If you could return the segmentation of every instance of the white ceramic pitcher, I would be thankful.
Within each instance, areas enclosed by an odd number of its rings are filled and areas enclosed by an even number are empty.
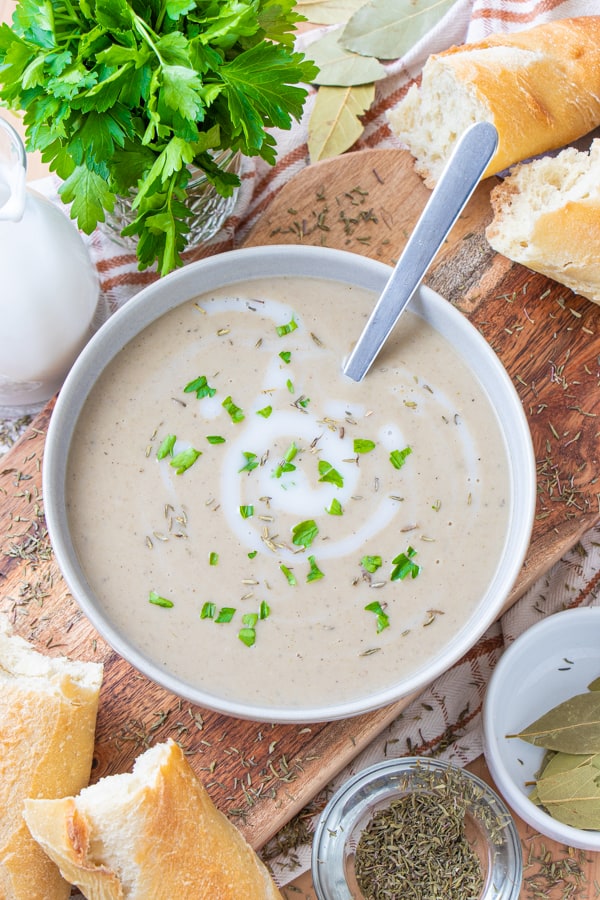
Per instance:
[[[64,212],[26,185],[26,153],[19,135],[7,121],[0,117],[0,416],[19,415],[39,409],[59,388],[76,357],[102,320],[97,273],[82,237]]]

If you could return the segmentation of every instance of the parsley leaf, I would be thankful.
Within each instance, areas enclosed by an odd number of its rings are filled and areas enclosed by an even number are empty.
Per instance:
[[[176,442],[176,435],[172,434],[168,434],[163,440],[157,452],[157,457],[160,461],[168,456],[173,456],[173,449]]]
[[[310,569],[306,579],[308,583],[318,580],[324,577],[324,573],[320,569],[317,564],[314,556],[312,555],[308,557]]]
[[[207,396],[212,397],[216,394],[216,389],[210,386],[205,375],[201,375],[187,384],[184,388],[184,393],[195,393],[197,398],[201,399]]]
[[[410,445],[401,450],[397,449],[390,453],[390,461],[394,467],[394,468],[399,469],[403,466],[407,458],[412,452]]]
[[[299,523],[292,528],[292,541],[294,545],[304,547],[306,548],[310,546],[318,533],[319,530],[315,520],[306,520]]]
[[[173,456],[169,464],[176,469],[176,474],[178,475],[182,474],[194,464],[198,458],[203,454],[192,447],[189,447]]]
[[[297,583],[296,578],[292,570],[284,564],[280,564],[280,569],[286,578],[288,582],[291,586],[295,586]]]
[[[318,470],[320,475],[319,482],[324,482],[331,483],[340,488],[343,487],[344,482],[343,477],[330,463],[324,460],[320,460],[318,464]]]
[[[378,555],[365,555],[361,560],[361,564],[366,571],[372,574],[376,572],[378,568],[380,568],[382,564],[382,557]]]
[[[245,417],[242,409],[234,403],[231,396],[228,396],[222,403],[223,408],[228,412],[233,423],[240,423]]]
[[[376,616],[376,631],[379,633],[389,626],[389,616],[378,601],[374,601],[363,607],[367,611],[373,612]]]
[[[110,191],[104,178],[80,164],[74,170],[59,188],[59,193],[64,203],[72,203],[71,211],[73,218],[77,218],[79,227],[88,234],[93,231],[98,221],[105,221],[105,210],[111,212],[114,207],[114,196]]]
[[[421,568],[417,563],[412,561],[417,552],[412,546],[408,546],[406,553],[401,553],[391,561],[394,566],[390,577],[392,581],[403,580],[409,575],[414,579],[419,575]]]
[[[154,605],[159,606],[163,608],[172,608],[174,605],[173,601],[159,595],[157,592],[153,590],[149,592],[149,602]]]
[[[325,509],[329,515],[339,516],[343,515],[343,509],[338,499],[334,497],[331,502],[329,507]]]

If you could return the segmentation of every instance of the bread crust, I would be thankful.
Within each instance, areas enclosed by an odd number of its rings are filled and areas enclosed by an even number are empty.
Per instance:
[[[562,146],[590,132],[600,124],[600,16],[586,16],[552,21],[521,32],[492,35],[478,43],[456,46],[430,57],[424,68],[421,87],[413,89],[388,116],[392,129],[417,157],[416,168],[431,187],[435,183],[451,150],[452,116],[456,116],[452,102],[474,121],[484,118],[496,125],[499,137],[498,148],[483,177],[497,173],[519,161]],[[428,149],[423,123],[428,123],[432,149]],[[436,141],[447,146],[435,148]],[[439,95],[442,82],[445,96]]]
[[[19,637],[12,634],[7,620],[0,616],[0,810],[0,896],[5,900],[67,900],[71,888],[62,878],[57,868],[32,838],[22,816],[23,802],[28,797],[56,798],[78,791],[88,783],[93,759],[95,725],[103,667],[97,664],[73,662],[66,659],[45,657]]]
[[[600,140],[595,140],[589,152],[579,152],[572,148],[565,149],[554,158],[548,157],[517,166],[506,180],[494,188],[490,194],[494,218],[486,230],[486,236],[492,248],[515,261],[551,278],[590,300],[600,304]]]
[[[54,801],[27,801],[25,816],[32,833],[68,878],[91,900],[170,900],[177,897],[207,900],[281,900],[281,896],[264,865],[237,829],[215,806],[176,743],[169,741],[150,750],[139,759],[131,775],[116,776],[120,781],[113,787],[110,776],[83,791],[80,796]],[[127,859],[116,860],[114,841],[127,846]],[[104,800],[101,813],[95,799],[109,791],[115,802]],[[154,754],[150,770],[137,764],[149,754]]]

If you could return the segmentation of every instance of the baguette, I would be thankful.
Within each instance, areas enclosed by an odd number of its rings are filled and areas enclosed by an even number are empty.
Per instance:
[[[88,783],[92,764],[95,726],[102,673],[102,665],[48,657],[39,653],[27,642],[13,633],[7,619],[0,615],[0,833],[0,897],[4,900],[66,900],[70,894],[70,887],[30,835],[22,814],[24,800],[29,797],[56,798],[78,791]]]
[[[137,758],[132,773],[109,776],[86,788],[78,796],[57,800],[30,800],[26,802],[25,817],[32,834],[69,880],[90,900],[243,900],[283,900],[266,868],[238,830],[214,805],[177,744],[169,741],[153,747]]]
[[[567,147],[555,157],[546,157],[516,166],[507,179],[492,190],[491,199],[494,218],[486,230],[486,237],[492,248],[510,259],[551,278],[596,303],[600,303],[600,139],[596,139],[586,153]]]
[[[391,129],[416,158],[415,169],[429,188],[435,185],[458,138],[473,123],[484,120],[494,123],[499,135],[498,148],[483,177],[498,173],[515,163],[563,146],[590,132],[600,124],[600,15],[553,21],[513,34],[494,34],[480,42],[455,47],[429,58],[423,69],[421,86],[413,85],[397,106],[390,110],[388,118]]]

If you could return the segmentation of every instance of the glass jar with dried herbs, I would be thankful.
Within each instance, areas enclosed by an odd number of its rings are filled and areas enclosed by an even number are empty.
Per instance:
[[[412,757],[385,761],[355,776],[332,798],[319,821],[313,845],[313,879],[319,900],[491,900],[518,900],[522,877],[522,850],[516,826],[504,804],[485,783],[467,771],[439,761]]]

